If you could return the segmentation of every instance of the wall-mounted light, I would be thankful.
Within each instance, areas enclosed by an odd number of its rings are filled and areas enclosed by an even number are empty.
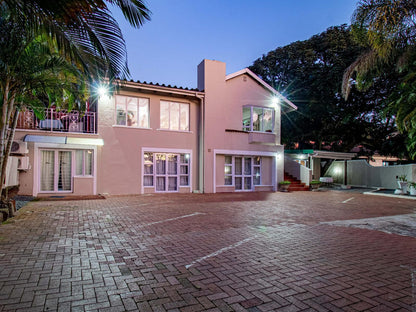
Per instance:
[[[276,106],[280,103],[280,98],[278,96],[274,96],[272,99],[272,103],[275,107]]]

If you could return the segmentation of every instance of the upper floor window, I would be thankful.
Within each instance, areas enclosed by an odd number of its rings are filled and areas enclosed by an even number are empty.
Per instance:
[[[243,109],[243,130],[246,131],[269,132],[273,132],[274,128],[274,109],[270,108],[257,107],[253,106],[244,106]]]
[[[140,98],[125,96],[116,96],[116,124],[124,126],[144,128],[149,128],[149,99],[145,98]]]
[[[160,128],[163,129],[175,130],[184,131],[189,131],[189,104],[185,103],[181,103],[165,101],[160,101]]]

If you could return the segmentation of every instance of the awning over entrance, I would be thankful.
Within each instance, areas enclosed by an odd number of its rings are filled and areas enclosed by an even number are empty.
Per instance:
[[[79,144],[84,145],[101,146],[105,145],[103,139],[97,138],[81,138],[77,137],[55,136],[50,136],[30,135],[26,135],[23,140],[25,142],[43,143],[66,144]]]

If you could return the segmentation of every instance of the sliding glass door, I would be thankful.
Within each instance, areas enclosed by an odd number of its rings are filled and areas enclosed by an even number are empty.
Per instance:
[[[40,177],[40,192],[72,192],[72,151],[41,150]]]

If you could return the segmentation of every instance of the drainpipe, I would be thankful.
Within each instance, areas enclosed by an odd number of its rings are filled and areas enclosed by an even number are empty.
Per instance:
[[[204,96],[198,95],[196,92],[195,95],[200,101],[200,112],[199,133],[199,147],[198,145],[199,151],[199,189],[200,193],[204,193],[204,171],[205,158],[204,151],[205,125],[205,105]]]

